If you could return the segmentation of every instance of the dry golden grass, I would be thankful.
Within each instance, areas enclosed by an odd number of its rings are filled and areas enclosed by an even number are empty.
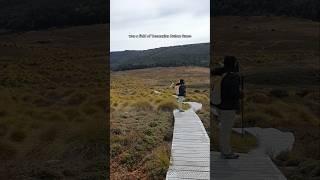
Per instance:
[[[169,87],[172,81],[177,81],[181,78],[184,78],[187,84],[187,97],[191,96],[194,97],[200,96],[201,101],[206,102],[202,113],[207,119],[209,116],[208,106],[209,102],[208,97],[209,78],[208,69],[204,68],[190,67],[181,67],[177,68],[157,68],[115,72],[111,72],[111,107],[112,111],[111,118],[111,179],[159,179],[164,178],[169,165],[170,151],[170,142],[172,138],[172,111],[178,107],[176,98],[172,96],[174,93],[174,89]],[[183,109],[188,109],[189,105],[184,105]],[[192,92],[196,90],[199,91],[196,95]],[[196,100],[191,97],[187,100]],[[156,94],[154,90],[161,92]],[[209,122],[206,118],[202,120]],[[203,85],[198,83],[203,81]],[[203,93],[203,90],[208,90]]]
[[[319,163],[320,156],[319,141],[320,114],[319,111],[320,106],[319,95],[319,35],[318,31],[319,27],[319,22],[299,18],[287,17],[233,17],[219,17],[215,18],[215,24],[214,35],[216,44],[215,49],[214,63],[222,62],[224,55],[234,55],[239,59],[242,73],[245,77],[245,118],[246,126],[274,127],[284,131],[289,131],[295,134],[295,143],[292,152],[287,153],[289,157],[282,160],[278,165],[283,171],[289,180],[312,179],[316,179],[320,176],[310,172],[316,169],[320,166],[307,168],[304,162],[307,164]],[[238,119],[236,126],[240,127],[241,123]],[[291,166],[285,164],[287,163],[291,164]]]
[[[0,169],[0,179],[25,179],[36,178],[63,179],[68,177],[62,172],[67,171],[72,172],[68,178],[79,178],[84,176],[94,179],[107,176],[106,165],[101,163],[107,161],[107,143],[108,136],[106,124],[107,117],[105,112],[107,99],[105,99],[107,77],[106,79],[107,68],[105,64],[105,46],[103,35],[106,31],[105,25],[96,25],[92,26],[28,32],[21,34],[6,34],[0,36],[0,129],[0,161],[3,162]],[[46,168],[45,163],[55,161],[54,167]],[[44,44],[36,43],[50,38],[50,43]],[[70,161],[79,163],[70,165]],[[89,43],[95,39],[95,43]],[[95,123],[96,127],[90,127]]]

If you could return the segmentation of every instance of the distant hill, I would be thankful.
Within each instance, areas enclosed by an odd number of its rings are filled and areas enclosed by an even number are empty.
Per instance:
[[[213,8],[213,12],[214,16],[265,16],[269,15],[276,16],[284,16],[299,17],[309,19],[316,21],[320,20],[320,0],[215,0],[212,4]]]
[[[44,29],[52,27],[59,27],[81,25],[98,24],[103,23],[107,23],[109,19],[109,5],[108,1],[102,0],[0,0],[0,30],[3,29],[17,31],[24,31],[31,30]]]
[[[209,66],[210,52],[209,53],[210,43],[202,43],[200,44],[194,44],[177,46],[167,47],[163,47],[154,49],[137,51],[127,51],[111,52],[110,57],[110,64],[111,70],[117,71],[121,70],[138,69],[153,67],[165,67],[188,66],[200,66],[207,67]]]

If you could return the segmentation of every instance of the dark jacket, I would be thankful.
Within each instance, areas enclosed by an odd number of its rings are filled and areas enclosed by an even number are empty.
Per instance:
[[[221,103],[217,106],[219,109],[226,110],[238,110],[240,107],[240,77],[238,73],[230,73],[230,72],[226,74],[222,80],[221,85]]]
[[[179,88],[179,92],[178,96],[184,96],[185,98],[186,94],[186,88],[184,84],[180,84]]]

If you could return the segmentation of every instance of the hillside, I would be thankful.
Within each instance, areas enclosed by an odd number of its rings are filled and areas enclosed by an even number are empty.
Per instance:
[[[188,66],[197,66],[208,67],[210,55],[209,51],[210,45],[209,43],[203,43],[201,44],[194,44],[178,46],[167,47],[163,47],[154,49],[138,51],[127,51],[111,52],[110,57],[110,64],[111,70],[117,71],[120,70],[139,69],[143,68],[156,67],[165,67]]]
[[[240,0],[215,0],[213,3],[213,14],[216,16],[259,16],[273,15],[274,16],[282,16],[299,17],[319,21],[320,19],[319,8],[320,10],[320,1],[318,0],[269,0],[248,0],[244,1]]]
[[[108,1],[98,0],[93,0],[89,1],[83,0],[70,0],[66,1],[62,0],[27,0],[29,1],[21,0],[0,0],[0,31],[7,30],[22,31],[40,29],[44,29],[52,27],[59,27],[79,25],[98,24],[107,22],[109,14],[107,11],[108,10],[107,5],[109,5]]]

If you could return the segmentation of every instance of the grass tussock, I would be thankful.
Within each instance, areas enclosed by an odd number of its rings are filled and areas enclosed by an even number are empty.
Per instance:
[[[152,111],[154,108],[151,104],[150,102],[141,100],[142,101],[139,101],[135,102],[132,106],[135,110],[142,111]]]
[[[172,112],[173,110],[178,108],[178,106],[176,102],[170,101],[164,101],[160,103],[159,102],[157,109],[161,111],[163,111]]]

